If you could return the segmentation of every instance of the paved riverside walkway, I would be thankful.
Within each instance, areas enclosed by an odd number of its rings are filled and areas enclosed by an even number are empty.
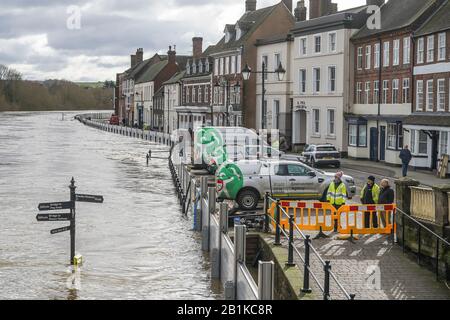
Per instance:
[[[313,240],[312,244],[325,261],[331,261],[332,270],[345,289],[351,294],[355,294],[357,300],[450,300],[450,290],[445,283],[436,281],[435,276],[432,272],[420,266],[413,260],[404,254],[401,247],[392,243],[389,236],[365,236],[354,242],[334,239],[337,237],[331,234],[330,238]],[[324,273],[322,263],[311,253],[311,267],[316,274],[321,285],[323,285]],[[335,282],[331,279],[331,299],[340,300],[345,299],[345,295],[340,291]],[[311,276],[310,283],[314,299],[322,299],[322,293]],[[303,263],[294,252],[295,261],[297,265],[299,278],[297,280],[303,283]],[[295,247],[304,255],[304,247],[302,241],[298,240]],[[270,243],[274,243],[274,235],[268,235],[265,240]],[[287,241],[283,236],[282,246],[287,249],[288,245]],[[317,234],[309,233],[313,237]]]

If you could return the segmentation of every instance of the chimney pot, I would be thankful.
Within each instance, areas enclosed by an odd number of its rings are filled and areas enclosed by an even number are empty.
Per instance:
[[[296,21],[306,21],[307,17],[307,9],[305,5],[305,1],[303,0],[297,2],[297,6],[295,9],[294,16],[295,14]]]

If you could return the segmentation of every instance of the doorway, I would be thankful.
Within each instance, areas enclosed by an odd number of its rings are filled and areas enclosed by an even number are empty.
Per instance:
[[[374,127],[370,129],[370,160],[373,161],[377,161],[378,159],[378,132],[377,128]]]
[[[381,126],[380,129],[380,161],[385,161],[386,149],[386,126]]]

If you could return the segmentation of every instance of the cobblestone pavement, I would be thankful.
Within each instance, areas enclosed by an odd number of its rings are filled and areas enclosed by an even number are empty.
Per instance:
[[[330,238],[313,240],[313,245],[324,260],[331,261],[332,271],[345,289],[351,294],[355,294],[357,300],[450,300],[450,290],[445,283],[437,282],[432,272],[419,266],[416,262],[407,257],[399,246],[392,243],[389,236],[365,236],[354,242]],[[324,273],[322,263],[315,255],[311,253],[311,268],[317,276],[319,283],[323,286]],[[346,299],[345,294],[340,290],[335,281],[331,280],[330,286],[332,299]],[[311,287],[316,299],[321,299],[323,295],[315,282],[311,277]],[[299,273],[303,271],[303,263],[294,252]],[[299,252],[304,255],[304,245],[300,240],[295,244]],[[283,246],[287,247],[287,241],[283,240]]]

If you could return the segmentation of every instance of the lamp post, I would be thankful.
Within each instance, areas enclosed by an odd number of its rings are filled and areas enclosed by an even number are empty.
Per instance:
[[[231,85],[230,80],[226,79],[221,82],[220,84],[218,80],[214,85],[215,88],[225,88],[227,92],[226,99],[226,126],[230,126],[229,112],[230,102],[230,97]],[[239,81],[233,86],[234,94],[239,93],[240,88],[240,84]],[[213,118],[213,111],[211,115]]]
[[[267,71],[265,62],[263,60],[262,65],[262,71],[252,71],[252,70],[247,63],[242,71],[242,74],[245,81],[249,80],[251,76],[251,74],[262,74],[262,92],[261,115],[261,129],[264,129],[265,125],[265,119],[263,115],[263,110],[265,103],[265,96],[266,92],[265,85],[265,78],[266,74],[277,74],[278,79],[279,81],[283,81],[286,74],[286,70],[283,67],[281,61],[278,67],[275,71]]]

